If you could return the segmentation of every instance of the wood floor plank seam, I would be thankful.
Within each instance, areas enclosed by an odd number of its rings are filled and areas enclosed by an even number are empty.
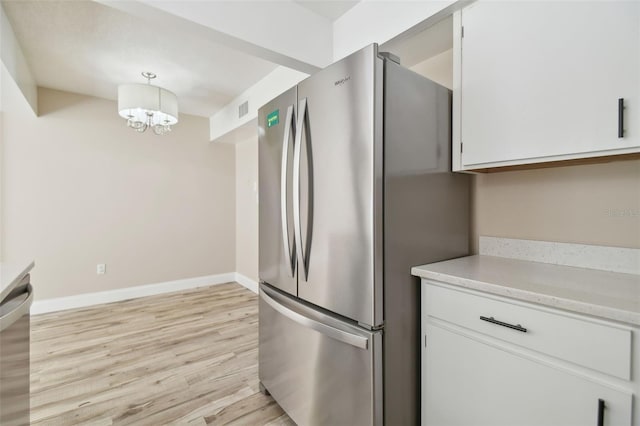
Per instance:
[[[294,424],[271,397],[261,394],[258,389],[258,310],[257,295],[236,283],[228,283],[168,294],[158,295],[65,311],[33,316],[31,344],[31,424],[53,426],[100,425],[207,425],[216,424],[290,426]]]

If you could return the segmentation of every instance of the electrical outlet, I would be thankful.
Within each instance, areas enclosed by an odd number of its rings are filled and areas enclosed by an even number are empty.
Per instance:
[[[106,264],[97,264],[97,267],[96,271],[98,275],[101,275],[106,273]]]

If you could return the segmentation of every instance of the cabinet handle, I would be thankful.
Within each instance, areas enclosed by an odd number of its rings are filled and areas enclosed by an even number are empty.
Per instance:
[[[503,326],[509,328],[522,332],[526,333],[527,329],[523,327],[519,324],[515,325],[504,322],[494,319],[494,317],[490,317],[480,316],[480,320]]]
[[[624,106],[624,98],[619,98],[618,101],[618,138],[623,138],[624,136],[624,111],[625,107]]]
[[[605,405],[605,401],[602,399],[598,399],[598,407],[597,422],[597,426],[604,426],[604,411],[606,407]]]

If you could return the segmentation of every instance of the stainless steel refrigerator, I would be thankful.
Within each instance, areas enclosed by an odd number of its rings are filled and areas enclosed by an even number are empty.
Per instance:
[[[263,106],[259,111],[259,375],[262,391],[270,393],[298,425],[407,425],[419,422],[419,323],[419,282],[410,275],[410,266],[468,255],[469,235],[469,176],[451,173],[451,91],[399,65],[393,56],[379,53],[377,45],[371,45],[327,67]]]

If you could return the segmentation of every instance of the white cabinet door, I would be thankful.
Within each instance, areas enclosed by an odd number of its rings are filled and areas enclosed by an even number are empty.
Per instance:
[[[464,143],[460,164],[453,164],[455,170],[522,164],[628,153],[640,151],[640,1],[560,1],[516,2],[480,0],[461,10],[460,60],[455,62],[460,69],[458,73],[460,138],[453,144]],[[618,138],[618,98],[624,98],[624,137]]]
[[[501,349],[499,345],[494,345],[467,337],[428,322],[425,327],[426,335],[426,349],[423,353],[422,402],[422,424],[428,426],[481,425],[492,426],[572,426],[597,425],[599,400],[603,400],[605,405],[603,426],[621,425],[631,426],[632,398],[630,394],[599,384],[565,370],[546,365]]]

